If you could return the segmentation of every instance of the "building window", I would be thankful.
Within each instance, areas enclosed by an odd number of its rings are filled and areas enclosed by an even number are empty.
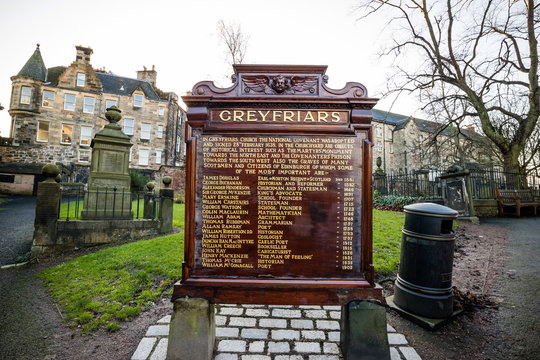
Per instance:
[[[410,134],[414,134],[414,128],[412,125],[410,129]]]
[[[156,153],[156,161],[155,159],[156,164],[161,164],[161,160],[162,152],[159,150],[157,150]]]
[[[79,87],[84,87],[85,85],[85,74],[83,73],[77,73],[77,77],[76,86]]]
[[[72,94],[65,94],[64,106],[64,110],[71,111],[75,111],[75,108],[76,96]]]
[[[132,119],[124,119],[124,126],[123,130],[126,135],[133,135],[134,120]]]
[[[382,129],[380,128],[376,128],[376,136],[378,137],[382,137]]]
[[[152,125],[143,123],[142,125],[141,123],[141,139],[144,140],[149,140],[150,138],[150,132],[151,126]]]
[[[84,101],[83,112],[86,113],[94,113],[94,110],[95,98],[89,97],[84,97]]]
[[[31,102],[31,100],[32,88],[30,87],[23,86],[21,89],[20,103],[23,104],[30,104]]]
[[[377,150],[378,152],[382,152],[382,144],[381,142],[377,142]]]
[[[42,107],[49,108],[53,108],[54,103],[55,93],[51,91],[43,91],[42,106]]]
[[[157,136],[160,140],[163,136],[163,127],[162,125],[158,125]]]
[[[62,124],[62,128],[61,143],[64,144],[71,144],[72,140],[72,135],[73,125],[69,124]]]
[[[49,124],[48,122],[44,122],[40,121],[38,122],[37,141],[44,142],[48,142],[49,128]]]
[[[117,106],[116,100],[106,100],[105,103],[105,112],[106,110],[106,109],[111,107],[113,106]]]
[[[91,155],[90,151],[86,150],[80,150],[79,153],[79,162],[85,163],[89,163],[90,161],[90,155]]]
[[[134,101],[133,106],[136,107],[142,107],[143,105],[143,95],[139,94],[134,94]]]
[[[164,107],[160,106],[159,109],[158,114],[159,116],[163,116],[164,114]]]
[[[392,130],[389,130],[388,133],[388,139],[391,140],[393,139],[393,134]]]
[[[90,146],[91,143],[92,127],[86,126],[81,126],[81,136],[80,145],[83,146]]]
[[[139,150],[139,165],[148,165],[149,155],[149,150],[141,150],[143,149]]]
[[[390,153],[393,153],[394,152],[393,145],[394,144],[390,143],[390,150],[389,148]]]

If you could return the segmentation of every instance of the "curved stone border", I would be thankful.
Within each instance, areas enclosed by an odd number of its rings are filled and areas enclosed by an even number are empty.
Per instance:
[[[216,352],[215,360],[338,360],[343,359],[339,350],[341,306],[291,306],[216,304]],[[131,360],[166,360],[169,326],[171,316],[167,315],[148,328],[144,338],[140,342]],[[392,326],[387,325],[388,336],[392,360],[422,360],[414,348],[409,345],[404,335],[397,333]]]

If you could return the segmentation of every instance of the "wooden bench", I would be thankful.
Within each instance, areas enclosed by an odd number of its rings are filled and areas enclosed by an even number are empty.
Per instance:
[[[496,189],[497,198],[498,198],[499,215],[502,216],[504,211],[504,207],[515,207],[516,209],[515,213],[519,218],[520,214],[520,209],[526,207],[532,207],[535,215],[537,215],[537,208],[540,207],[540,202],[535,201],[533,193],[531,189],[525,190],[508,190]]]

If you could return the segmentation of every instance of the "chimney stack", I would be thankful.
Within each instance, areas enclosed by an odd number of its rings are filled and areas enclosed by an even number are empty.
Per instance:
[[[93,50],[89,47],[85,47],[78,45],[80,46],[76,46],[76,62],[80,63],[89,64],[90,64],[90,58],[93,52]]]
[[[152,86],[152,87],[156,88],[157,70],[156,72],[155,67],[156,66],[152,65],[152,70],[146,70],[148,69],[144,66],[143,65],[143,70],[137,71],[137,79],[141,80],[145,80],[149,82]]]

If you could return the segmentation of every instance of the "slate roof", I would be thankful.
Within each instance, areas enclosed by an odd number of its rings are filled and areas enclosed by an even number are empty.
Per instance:
[[[102,84],[102,92],[107,93],[121,95],[131,96],[133,92],[139,87],[141,88],[147,98],[153,100],[162,100],[152,86],[146,80],[142,80],[118,76],[111,73],[96,72],[96,73]],[[57,66],[48,69],[47,81],[53,86],[57,86],[59,77],[67,68],[64,66]]]
[[[65,71],[66,67],[64,66],[57,66],[48,69],[48,72],[46,81],[51,83],[50,84],[54,86],[58,85],[58,79],[61,74]]]
[[[373,118],[373,122],[374,121],[391,125],[396,125],[401,122],[408,120],[408,116],[393,113],[375,109],[372,109]]]
[[[413,120],[420,131],[432,134],[438,133],[444,125],[440,123],[417,118],[407,116],[384,111],[375,109],[372,109],[373,117],[373,121],[387,124],[395,126],[393,131],[397,131],[402,129],[405,127],[409,120]],[[460,128],[460,134],[473,140],[480,140],[484,137],[474,131],[464,128]],[[448,126],[439,133],[446,136],[453,136],[456,128],[452,126]]]
[[[18,76],[24,76],[43,81],[45,81],[47,76],[47,70],[40,52],[39,45],[38,43],[35,51],[17,75]]]
[[[153,100],[160,100],[160,98],[152,86],[147,81],[143,80],[136,79],[118,76],[110,73],[104,73],[98,72],[97,75],[101,81],[104,93],[110,93],[114,94],[121,95],[131,96],[134,91],[139,87],[141,88],[147,98]]]

